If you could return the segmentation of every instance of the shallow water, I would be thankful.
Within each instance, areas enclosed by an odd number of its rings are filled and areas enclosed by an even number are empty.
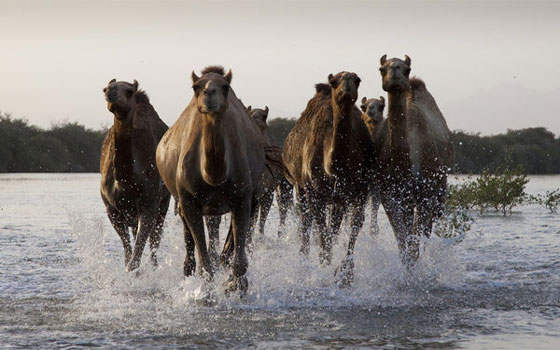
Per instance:
[[[312,244],[311,257],[305,260],[297,253],[299,241],[293,216],[284,238],[276,238],[277,210],[272,209],[264,238],[257,238],[257,247],[250,260],[248,295],[243,299],[223,296],[220,285],[226,280],[226,272],[218,272],[212,285],[214,302],[201,302],[203,282],[199,277],[183,278],[184,247],[180,220],[170,212],[166,220],[157,269],[151,266],[146,254],[138,274],[124,272],[122,245],[107,219],[99,194],[99,174],[0,174],[0,348],[70,348],[93,347],[128,349],[181,348],[234,348],[321,349],[325,348],[410,349],[560,349],[560,214],[551,214],[539,206],[519,207],[510,218],[492,214],[476,218],[471,231],[459,239],[443,239],[436,236],[424,242],[422,257],[411,271],[400,264],[395,241],[384,214],[380,213],[381,234],[375,238],[368,233],[368,220],[357,242],[354,286],[348,289],[338,289],[333,282],[334,269],[344,254],[347,230],[346,225],[336,247],[333,267],[319,267],[316,244]],[[535,193],[560,187],[560,176],[531,177],[527,192]]]

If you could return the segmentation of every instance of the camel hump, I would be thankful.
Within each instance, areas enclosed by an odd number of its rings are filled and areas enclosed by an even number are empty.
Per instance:
[[[204,75],[210,73],[214,73],[218,74],[222,76],[225,76],[225,71],[224,67],[216,65],[212,65],[205,68],[201,71],[201,74]]]
[[[426,86],[424,81],[419,78],[415,77],[412,77],[409,82],[411,89],[416,91],[423,90],[427,90]]]
[[[331,86],[325,83],[319,83],[315,85],[316,93],[319,94],[326,95],[330,95],[332,92]]]

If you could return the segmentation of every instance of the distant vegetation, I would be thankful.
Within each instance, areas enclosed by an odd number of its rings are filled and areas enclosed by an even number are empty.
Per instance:
[[[98,172],[101,146],[106,130],[90,130],[77,123],[66,123],[54,125],[49,129],[45,130],[28,124],[26,120],[13,118],[10,114],[0,113],[0,172]]]
[[[0,113],[0,172],[98,172],[101,143],[107,130],[96,130],[88,129],[77,123],[64,123],[55,125],[47,130],[31,125],[24,119],[17,119],[6,113]],[[544,128],[529,128],[518,130],[510,130],[504,134],[489,136],[455,130],[452,134],[455,151],[455,162],[454,173],[473,174],[482,174],[485,170],[492,173],[505,167],[504,159],[508,159],[513,164],[520,167],[525,174],[560,174],[560,138]],[[278,141],[282,143],[295,123],[295,119],[275,118],[268,121],[271,132]]]

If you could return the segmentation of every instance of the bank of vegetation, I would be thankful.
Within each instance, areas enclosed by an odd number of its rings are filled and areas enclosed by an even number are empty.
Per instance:
[[[86,128],[78,123],[72,122],[55,124],[47,130],[29,124],[25,119],[15,118],[6,113],[0,113],[0,172],[98,172],[101,143],[107,130],[95,130]],[[510,130],[505,133],[491,136],[482,136],[477,133],[469,133],[462,131],[454,131],[452,135],[455,152],[455,165],[452,173],[463,174],[483,174],[487,172],[493,173],[505,167],[505,159],[519,167],[524,174],[560,174],[560,138],[545,128],[539,127],[517,130]],[[295,123],[295,119],[281,118],[269,119],[269,127],[272,133],[280,143],[284,140]]]
[[[25,119],[17,119],[6,113],[0,113],[0,172],[98,172],[101,146],[106,130],[96,130],[88,129],[77,123],[71,122],[56,124],[46,130],[29,124]]]

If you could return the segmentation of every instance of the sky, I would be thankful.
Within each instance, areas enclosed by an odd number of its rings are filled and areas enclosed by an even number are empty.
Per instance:
[[[152,104],[164,122],[171,126],[192,98],[190,74],[194,69],[197,73],[208,65],[219,64],[233,71],[232,88],[245,105],[270,108],[270,117],[298,118],[314,92],[314,84],[326,81],[329,74],[345,70],[357,73],[362,81],[359,90],[360,98],[386,96],[380,85],[379,59],[382,55],[403,58],[406,53],[412,60],[412,74],[423,79],[444,115],[450,128],[489,135],[527,127],[545,127],[560,136],[560,112],[555,107],[560,94],[560,2],[515,1],[266,1],[10,1],[0,0],[0,111],[45,128],[64,122],[77,122],[94,129],[112,125],[113,118],[107,109],[102,90],[111,79],[130,81],[136,79],[149,96]]]

